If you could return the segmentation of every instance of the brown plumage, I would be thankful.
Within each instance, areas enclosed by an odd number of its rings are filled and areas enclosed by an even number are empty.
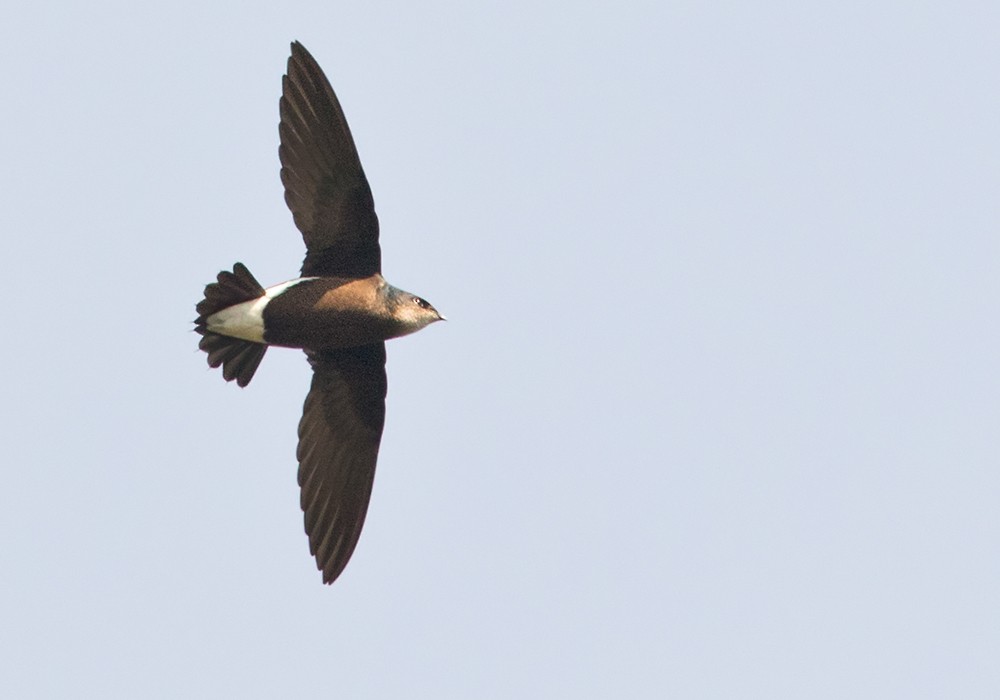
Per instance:
[[[339,577],[355,549],[366,516],[385,416],[386,377],[384,340],[411,333],[443,317],[426,301],[389,285],[382,277],[379,227],[371,193],[349,129],[335,93],[315,60],[297,41],[292,46],[280,102],[280,161],[285,200],[308,248],[299,279],[264,290],[240,262],[206,287],[195,324],[211,367],[222,365],[224,378],[246,387],[270,344],[304,349],[314,374],[299,425],[298,474],[305,525],[311,551],[326,584]]]

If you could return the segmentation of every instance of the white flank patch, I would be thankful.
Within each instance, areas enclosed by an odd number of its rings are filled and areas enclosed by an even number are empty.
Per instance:
[[[207,318],[207,330],[219,334],[259,343],[264,343],[264,328],[263,315],[264,309],[271,300],[281,294],[289,288],[304,281],[315,279],[315,276],[290,280],[266,289],[264,296],[228,307],[217,312]]]

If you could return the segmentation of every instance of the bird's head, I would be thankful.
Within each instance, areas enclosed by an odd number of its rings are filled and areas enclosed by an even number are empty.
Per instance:
[[[431,304],[421,297],[398,289],[392,288],[390,293],[393,299],[392,307],[392,315],[394,319],[401,327],[403,335],[415,332],[437,321],[446,320]]]

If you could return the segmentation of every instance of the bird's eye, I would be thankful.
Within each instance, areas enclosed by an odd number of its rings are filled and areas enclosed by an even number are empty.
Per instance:
[[[413,300],[417,305],[423,309],[427,309],[429,307],[429,303],[423,299],[418,297],[414,297]]]

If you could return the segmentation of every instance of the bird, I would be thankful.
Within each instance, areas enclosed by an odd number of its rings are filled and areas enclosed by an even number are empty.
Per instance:
[[[285,201],[305,242],[306,254],[298,277],[265,289],[239,261],[206,286],[203,298],[196,306],[195,330],[210,367],[222,367],[222,378],[246,388],[270,345],[303,350],[313,373],[298,427],[297,459],[300,500],[310,550],[325,584],[331,584],[340,576],[356,548],[368,509],[385,418],[385,399],[387,391],[385,341],[417,331],[444,318],[427,300],[392,286],[382,277],[378,222],[371,191],[341,105],[319,64],[299,41],[292,44],[279,103],[279,156]]]

